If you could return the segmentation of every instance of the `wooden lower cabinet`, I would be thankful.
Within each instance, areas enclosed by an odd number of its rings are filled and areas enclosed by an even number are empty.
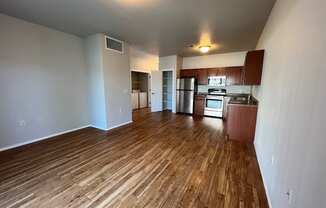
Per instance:
[[[225,120],[226,124],[226,132],[229,138],[229,139],[234,140],[240,141],[242,142],[253,143],[255,135],[256,122],[257,114],[257,107],[259,106],[251,105],[231,104],[227,104],[227,115]]]
[[[204,116],[205,100],[205,96],[203,95],[197,95],[195,96],[194,109],[194,115],[197,116]]]

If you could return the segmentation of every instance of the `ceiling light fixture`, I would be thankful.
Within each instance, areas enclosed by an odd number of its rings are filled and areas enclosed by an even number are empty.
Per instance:
[[[210,48],[212,47],[208,46],[200,46],[199,49],[202,53],[206,53],[209,52]]]

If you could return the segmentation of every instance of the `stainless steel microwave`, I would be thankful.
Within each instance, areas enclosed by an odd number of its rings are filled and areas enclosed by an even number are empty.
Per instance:
[[[209,86],[222,87],[226,86],[226,76],[209,76],[208,79],[208,84]]]

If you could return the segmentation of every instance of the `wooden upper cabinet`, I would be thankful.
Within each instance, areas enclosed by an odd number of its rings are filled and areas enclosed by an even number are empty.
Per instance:
[[[226,80],[226,84],[227,86],[236,85],[241,85],[243,84],[242,73],[243,67],[239,66],[241,67],[229,67],[225,70]]]
[[[196,69],[188,69],[180,70],[180,78],[185,78],[194,77],[197,79],[197,83],[200,85],[207,85],[208,83],[208,77],[211,76],[226,76],[226,85],[230,86],[231,85],[242,85],[243,83],[243,75],[242,70],[243,72],[243,67],[241,66],[235,66],[233,67],[224,67],[216,68]]]
[[[254,51],[251,51],[247,52],[243,73],[243,83],[246,85],[260,85],[261,83],[261,79],[263,66],[264,54],[264,50],[258,50]]]
[[[180,70],[180,78],[185,78],[196,77],[196,71],[193,69],[187,69],[185,70]]]
[[[228,69],[228,67],[220,67],[222,68],[218,68],[217,72],[217,76],[226,76],[226,73]]]
[[[207,69],[198,69],[197,71],[196,69],[196,73],[197,83],[200,85],[207,85],[208,83],[208,78]]]
[[[217,68],[210,68],[208,69],[207,70],[207,76],[218,76],[219,74],[219,69]]]

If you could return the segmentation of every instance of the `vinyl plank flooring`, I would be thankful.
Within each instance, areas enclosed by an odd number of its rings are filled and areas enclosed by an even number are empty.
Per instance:
[[[151,113],[146,109],[133,112],[134,123],[107,132],[91,128],[84,129],[43,141],[0,153],[0,207],[82,207],[89,208],[93,207],[136,208],[144,207],[149,208],[170,208],[179,207],[216,208],[251,207],[264,208],[268,207],[266,197],[253,146],[226,140],[223,133],[223,123],[220,119],[208,118],[193,118],[189,116],[172,114],[168,112]]]

